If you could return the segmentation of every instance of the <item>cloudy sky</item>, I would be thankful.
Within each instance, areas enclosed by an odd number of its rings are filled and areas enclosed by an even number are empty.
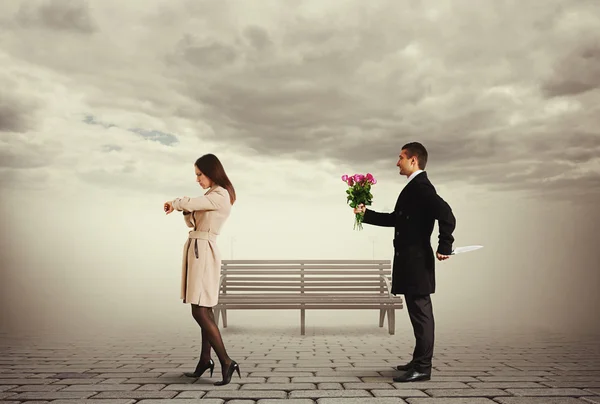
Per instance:
[[[239,198],[218,242],[224,258],[392,258],[391,229],[367,227],[361,232],[352,231],[352,213],[346,205],[341,175],[371,172],[376,178],[374,209],[389,212],[406,181],[394,167],[402,144],[419,140],[430,150],[429,177],[457,216],[456,245],[483,244],[485,249],[438,264],[438,291],[435,303],[440,322],[544,326],[562,326],[585,332],[591,327],[588,310],[598,305],[599,266],[596,235],[600,212],[600,4],[596,0],[456,1],[226,1],[11,0],[0,2],[0,178],[2,218],[1,269],[3,324],[10,328],[68,326],[93,313],[95,324],[126,323],[142,318],[173,317],[187,324],[189,312],[179,301],[180,253],[188,231],[179,215],[164,216],[161,203],[179,196],[200,194],[192,164],[201,154],[214,153],[222,160]]]

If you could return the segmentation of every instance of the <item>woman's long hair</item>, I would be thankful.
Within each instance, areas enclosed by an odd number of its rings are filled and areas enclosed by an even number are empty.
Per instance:
[[[206,154],[197,159],[195,166],[205,175],[212,180],[214,184],[218,185],[226,189],[230,196],[230,201],[233,206],[236,198],[235,190],[224,169],[219,159],[213,154]]]

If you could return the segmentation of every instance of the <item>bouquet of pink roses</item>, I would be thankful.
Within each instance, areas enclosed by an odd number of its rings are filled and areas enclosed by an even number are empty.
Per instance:
[[[344,182],[346,182],[349,187],[346,191],[347,195],[347,203],[353,208],[357,207],[360,204],[371,205],[373,196],[370,191],[372,185],[377,184],[375,178],[369,173],[365,174],[367,175],[357,174],[353,176],[344,175],[341,177]],[[363,214],[357,213],[355,218],[354,229],[362,230],[362,224]]]

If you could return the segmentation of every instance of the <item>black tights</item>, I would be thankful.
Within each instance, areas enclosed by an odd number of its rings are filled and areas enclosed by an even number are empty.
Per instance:
[[[213,311],[211,307],[200,306],[192,304],[191,306],[193,317],[201,328],[202,338],[202,347],[200,359],[201,362],[206,363],[210,360],[210,352],[212,346],[219,359],[223,371],[228,367],[231,362],[231,358],[227,354],[220,332],[216,324]]]

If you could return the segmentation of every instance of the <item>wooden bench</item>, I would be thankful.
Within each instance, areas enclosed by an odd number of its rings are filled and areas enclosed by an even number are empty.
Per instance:
[[[368,309],[379,310],[379,327],[383,327],[385,317],[387,313],[389,333],[393,335],[395,331],[395,310],[403,307],[401,297],[391,295],[391,286],[389,278],[391,273],[391,260],[222,260],[222,271],[219,302],[215,308],[215,321],[219,325],[219,316],[223,316],[223,327],[227,327],[227,310],[300,309],[301,325],[301,335],[305,335],[305,311],[315,309]]]

